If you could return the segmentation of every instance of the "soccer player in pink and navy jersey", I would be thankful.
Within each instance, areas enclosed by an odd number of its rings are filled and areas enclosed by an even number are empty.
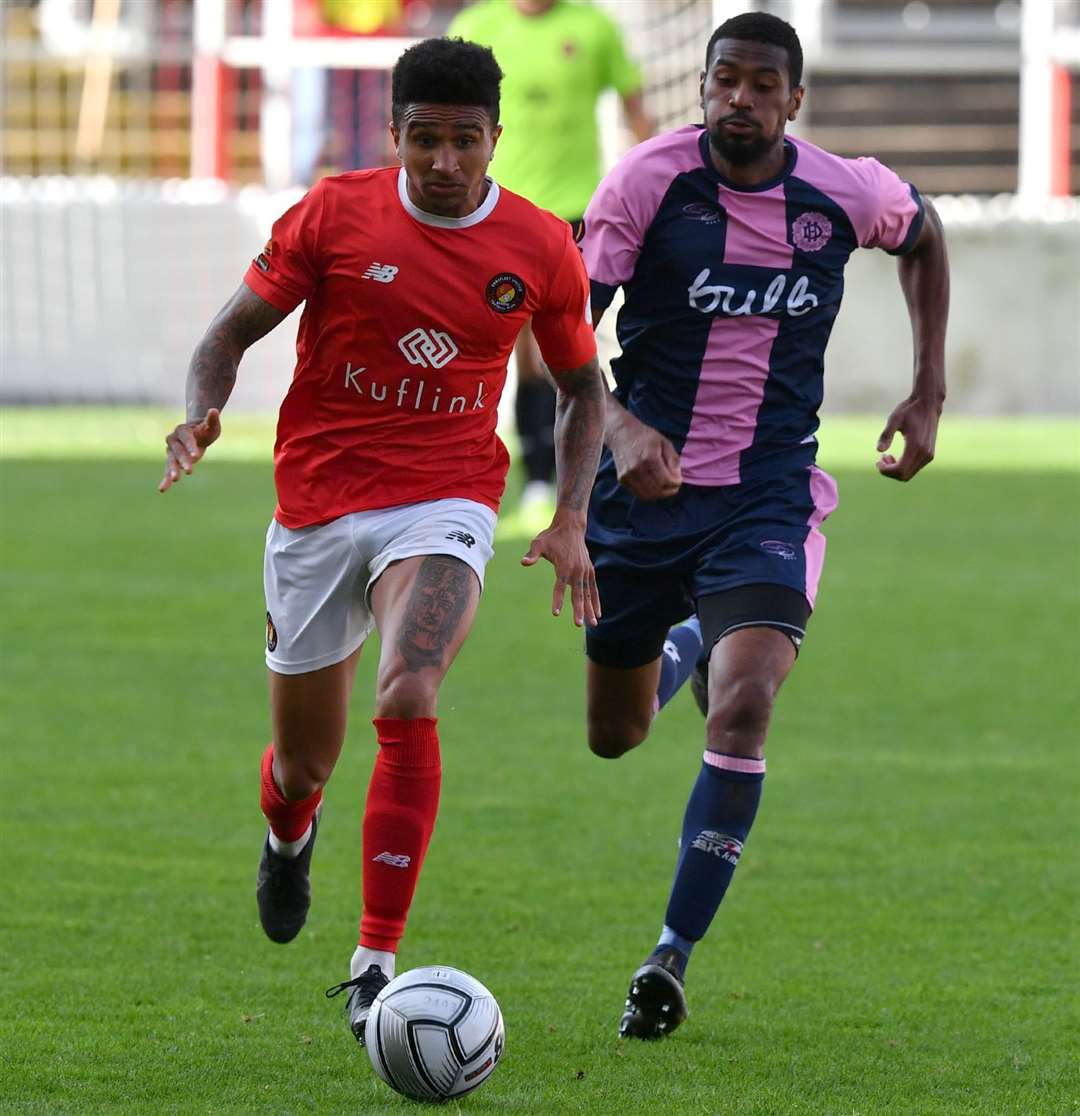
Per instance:
[[[591,279],[594,320],[598,320],[620,285],[625,293],[617,328],[622,354],[612,363],[617,389],[608,399],[604,452],[590,507],[587,534],[605,613],[586,638],[589,745],[601,757],[616,758],[643,742],[657,711],[696,668],[695,694],[706,715],[704,760],[687,804],[673,886],[657,945],[632,978],[619,1033],[644,1039],[669,1035],[688,1014],[683,984],[688,959],[719,907],[756,814],[765,772],[764,747],[774,699],[795,661],[814,602],[826,545],[820,526],[836,505],[836,485],[815,463],[824,351],[842,296],[844,266],[854,249],[877,247],[896,255],[914,336],[914,381],[910,395],[890,414],[880,439],[878,469],[884,477],[906,482],[931,460],[945,391],[944,342],[948,304],[948,273],[943,233],[932,205],[874,158],[844,159],[783,133],[803,102],[801,45],[792,26],[766,13],[745,13],[719,26],[708,43],[700,89],[705,125],[680,128],[635,147],[601,183],[586,213],[582,248]],[[897,432],[905,439],[899,460],[887,451]]]
[[[349,979],[327,993],[347,992],[350,1027],[361,1044],[373,998],[394,974],[395,958],[436,816],[442,775],[436,695],[475,618],[509,457],[496,432],[497,407],[515,339],[529,320],[558,387],[558,495],[552,524],[535,538],[522,564],[548,559],[557,573],[551,611],[558,615],[569,588],[575,623],[595,624],[601,610],[584,538],[586,507],[602,439],[604,396],[589,312],[589,280],[567,224],[493,182],[486,174],[498,137],[500,70],[490,50],[461,40],[432,39],[407,49],[393,70],[393,137],[402,166],[326,178],[275,223],[271,239],[194,352],[187,380],[187,419],[168,436],[163,492],[193,468],[220,433],[220,411],[229,397],[243,352],[303,302],[295,373],[280,413],[274,459],[278,503],[265,548],[266,645],[273,737],[261,760],[261,806],[269,827],[258,872],[257,897],[262,928],[276,942],[292,941],[305,922],[310,904],[309,866],[319,825],[322,792],[342,748],[357,658],[372,627],[381,635],[374,721],[378,745],[363,821],[363,912]]]

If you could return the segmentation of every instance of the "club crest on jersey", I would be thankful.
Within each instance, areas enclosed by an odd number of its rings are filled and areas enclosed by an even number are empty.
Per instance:
[[[797,216],[792,225],[792,241],[795,247],[804,252],[816,252],[822,249],[832,237],[832,223],[826,216],[818,212],[806,212]]]
[[[269,611],[266,611],[266,646],[268,651],[274,652],[276,649],[278,638],[275,626]]]
[[[521,278],[512,273],[502,273],[493,277],[487,285],[485,293],[488,304],[492,309],[501,314],[509,313],[519,308],[526,299],[526,287]]]

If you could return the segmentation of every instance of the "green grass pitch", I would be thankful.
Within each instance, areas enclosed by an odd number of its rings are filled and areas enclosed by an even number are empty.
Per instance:
[[[477,974],[502,1002],[508,1054],[489,1084],[448,1112],[876,1116],[884,1113],[1049,1116],[1080,1112],[1080,807],[1076,648],[1080,575],[1080,425],[1074,422],[944,423],[938,461],[908,487],[874,475],[876,421],[826,424],[821,461],[841,482],[819,604],[801,660],[778,702],[763,807],[726,903],[688,970],[691,1019],[673,1039],[653,1046],[621,1043],[614,1034],[628,976],[652,943],[664,910],[683,803],[700,761],[702,726],[689,694],[678,695],[641,749],[615,764],[592,758],[584,747],[581,636],[547,614],[549,573],[517,567],[522,541],[501,543],[471,640],[445,684],[440,712],[445,772],[442,811],[401,953],[402,968],[443,961]],[[257,808],[257,760],[268,736],[262,651],[261,547],[273,503],[266,422],[225,417],[225,437],[196,475],[161,497],[159,441],[173,418],[157,413],[6,412],[0,420],[3,606],[0,948],[0,1113],[372,1113],[416,1110],[377,1081],[324,988],[343,978],[359,908],[359,813],[374,749],[370,722],[374,646],[363,655],[349,740],[331,785],[313,872],[314,904],[306,931],[288,948],[263,939],[252,894],[263,824]]]

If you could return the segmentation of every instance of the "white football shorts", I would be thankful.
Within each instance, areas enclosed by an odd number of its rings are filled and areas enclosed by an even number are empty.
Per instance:
[[[344,660],[362,644],[374,625],[369,599],[374,583],[390,563],[414,556],[439,554],[457,557],[472,569],[483,589],[485,566],[492,556],[496,514],[485,505],[463,498],[450,498],[409,505],[351,513],[319,526],[290,530],[273,519],[267,531],[264,559],[264,583],[266,602],[266,666],[281,674],[308,673]]]

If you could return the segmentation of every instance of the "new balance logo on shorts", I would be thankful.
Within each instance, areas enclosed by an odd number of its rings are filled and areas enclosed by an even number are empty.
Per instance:
[[[741,842],[734,838],[714,831],[701,831],[692,843],[690,847],[715,855],[734,866],[738,862],[743,846]]]
[[[448,540],[458,541],[468,548],[472,548],[475,544],[476,540],[474,536],[462,530],[454,529],[445,536]]]
[[[394,854],[387,851],[384,851],[372,858],[373,862],[383,863],[394,868],[408,868],[411,862],[411,856],[404,854]]]
[[[392,265],[386,265],[376,262],[372,262],[363,274],[362,278],[367,279],[371,279],[381,283],[387,284],[392,282],[398,273],[399,267]]]

